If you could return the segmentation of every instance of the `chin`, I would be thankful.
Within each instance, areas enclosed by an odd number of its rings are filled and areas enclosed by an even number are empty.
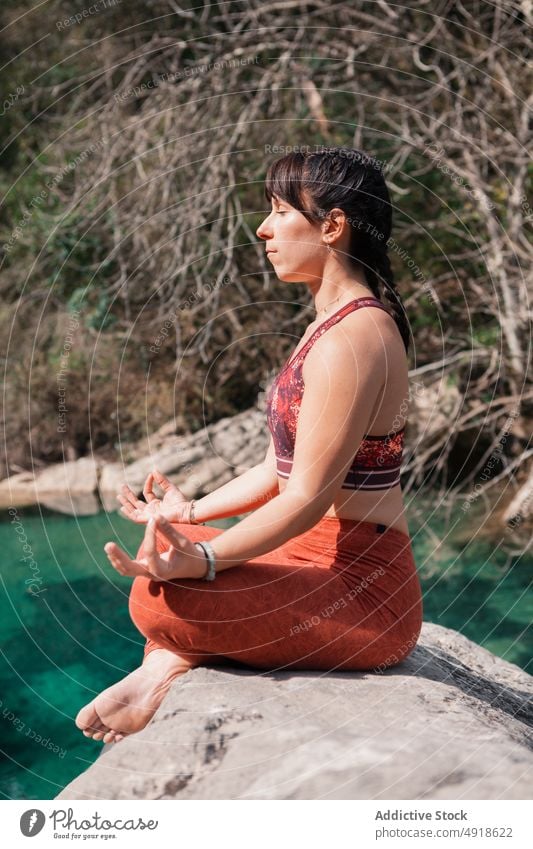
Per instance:
[[[292,283],[300,283],[304,282],[304,275],[295,271],[280,271],[282,272],[276,270],[276,274],[279,280],[283,282]]]

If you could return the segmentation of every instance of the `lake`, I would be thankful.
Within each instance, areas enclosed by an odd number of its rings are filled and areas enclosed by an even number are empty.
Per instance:
[[[3,799],[53,799],[60,790],[97,758],[103,745],[84,737],[72,722],[80,707],[100,691],[134,669],[142,659],[144,640],[129,620],[127,603],[131,579],[122,578],[112,569],[102,548],[107,541],[115,540],[133,555],[143,536],[145,527],[137,526],[114,513],[80,517],[67,516],[41,508],[19,508],[16,516],[0,513],[0,543],[2,547],[0,645],[0,747],[3,755],[0,767],[0,792]],[[407,512],[424,595],[424,620],[456,629],[495,654],[532,672],[531,625],[533,618],[532,580],[533,556],[514,554],[510,543],[505,548],[477,537],[471,515],[458,512],[450,523],[435,511],[429,523],[421,521],[422,505]],[[209,523],[222,529],[236,521],[231,519]],[[465,532],[474,538],[464,543]]]

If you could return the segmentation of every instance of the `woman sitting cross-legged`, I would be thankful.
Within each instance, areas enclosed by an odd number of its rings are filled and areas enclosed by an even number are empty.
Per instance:
[[[287,284],[306,283],[314,300],[316,317],[275,379],[267,398],[267,420],[272,439],[263,462],[199,500],[190,501],[157,470],[146,478],[143,502],[125,485],[119,497],[124,517],[147,525],[144,540],[134,561],[113,541],[104,547],[111,564],[121,575],[134,577],[128,606],[133,621],[146,640],[142,665],[79,710],[75,724],[94,740],[116,741],[146,726],[175,678],[196,665],[238,663],[260,670],[380,670],[401,662],[415,648],[422,625],[422,596],[402,499],[400,471],[409,392],[407,355],[410,333],[386,253],[393,218],[388,190],[377,162],[360,151],[333,148],[314,153],[290,153],[270,165],[265,190],[272,209],[257,230],[279,279]],[[228,530],[205,526],[202,522],[249,513]],[[155,482],[164,490],[161,500],[152,490]]]

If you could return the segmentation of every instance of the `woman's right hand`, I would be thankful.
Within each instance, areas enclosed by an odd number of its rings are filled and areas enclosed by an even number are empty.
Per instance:
[[[125,517],[136,523],[147,524],[152,517],[160,515],[172,522],[183,522],[188,516],[190,500],[186,498],[182,491],[167,478],[158,471],[155,470],[147,476],[143,489],[143,493],[146,503],[138,499],[130,487],[124,484],[121,491],[117,497],[121,504],[120,513]],[[163,491],[164,495],[161,499],[156,496],[153,491],[154,482],[158,484]]]

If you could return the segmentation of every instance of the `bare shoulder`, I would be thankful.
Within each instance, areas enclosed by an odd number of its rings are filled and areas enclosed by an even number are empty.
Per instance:
[[[304,360],[302,372],[305,385],[304,400],[307,393],[316,407],[325,406],[339,416],[341,431],[352,418],[364,427],[364,433],[383,434],[389,431],[408,395],[408,360],[402,338],[394,318],[384,310],[371,308],[350,313],[325,331],[312,346]]]
[[[309,350],[304,361],[304,372],[310,372],[321,363],[351,367],[355,362],[359,367],[366,361],[375,369],[380,362],[384,367],[391,357],[396,357],[404,348],[394,318],[384,310],[373,308],[365,308],[351,312],[319,336]]]

